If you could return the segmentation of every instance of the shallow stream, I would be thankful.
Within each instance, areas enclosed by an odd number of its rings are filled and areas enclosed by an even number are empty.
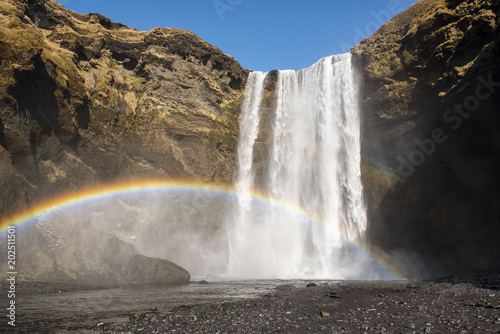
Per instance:
[[[75,333],[91,333],[98,329],[98,323],[111,324],[117,324],[129,321],[131,315],[150,312],[168,313],[177,307],[208,303],[217,303],[236,299],[253,298],[273,292],[276,287],[283,284],[292,284],[298,286],[305,286],[307,281],[260,280],[262,281],[239,281],[211,282],[207,284],[195,283],[184,285],[165,285],[133,286],[122,288],[58,293],[29,296],[19,296],[16,301],[17,308],[16,329],[21,332],[56,333],[70,332]]]

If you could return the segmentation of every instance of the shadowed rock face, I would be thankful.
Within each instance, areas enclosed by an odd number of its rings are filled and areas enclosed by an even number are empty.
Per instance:
[[[369,214],[369,239],[372,245],[399,257],[416,260],[405,263],[409,275],[441,274],[498,263],[500,252],[498,244],[500,212],[498,208],[499,186],[500,140],[497,129],[500,124],[498,109],[500,103],[499,30],[498,25],[500,4],[496,1],[460,1],[422,0],[384,25],[377,33],[362,42],[352,50],[359,66],[363,84],[361,92],[364,123],[362,131],[363,174]],[[418,262],[423,262],[425,271],[419,271]]]
[[[247,74],[235,60],[190,32],[176,29],[156,28],[148,32],[141,32],[113,22],[99,14],[82,15],[66,10],[53,0],[6,0],[0,4],[0,157],[0,184],[2,191],[0,214],[6,214],[52,194],[99,182],[122,178],[149,177],[191,178],[205,181],[230,182],[233,174],[239,106]]]

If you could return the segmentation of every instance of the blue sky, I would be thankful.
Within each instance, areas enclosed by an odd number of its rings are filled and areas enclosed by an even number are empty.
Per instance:
[[[149,30],[158,26],[190,30],[228,54],[236,58],[244,68],[263,71],[278,69],[298,69],[308,67],[323,57],[344,52],[364,38],[369,36],[388,19],[417,1],[415,0],[367,0],[345,1],[321,0],[304,1],[288,0],[128,0],[57,0],[67,8],[83,14],[94,12],[100,13],[116,21],[140,30]]]

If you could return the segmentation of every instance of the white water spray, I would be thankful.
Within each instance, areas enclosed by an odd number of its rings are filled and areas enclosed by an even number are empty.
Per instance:
[[[238,149],[238,171],[236,183],[238,194],[238,205],[229,222],[229,278],[360,278],[351,242],[362,243],[366,227],[366,215],[362,200],[362,188],[360,176],[360,131],[359,112],[350,54],[325,57],[309,68],[298,71],[287,70],[278,72],[272,139],[269,150],[262,191],[275,201],[275,205],[262,206],[249,195],[255,186],[255,171],[252,167],[255,143],[258,136],[259,124],[259,113],[262,103],[266,74],[261,72],[251,72],[247,85],[240,123],[240,137]]]

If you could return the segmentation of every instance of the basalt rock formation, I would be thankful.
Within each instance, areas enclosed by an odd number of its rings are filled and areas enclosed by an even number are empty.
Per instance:
[[[500,125],[500,65],[499,1],[421,0],[391,20],[372,36],[363,41],[352,50],[360,69],[362,86],[361,93],[363,119],[362,138],[363,175],[369,215],[369,228],[368,239],[373,246],[391,254],[393,258],[412,259],[405,263],[408,275],[438,275],[498,263],[500,254],[498,244],[500,213],[498,206],[500,195],[500,138],[497,130]]]

